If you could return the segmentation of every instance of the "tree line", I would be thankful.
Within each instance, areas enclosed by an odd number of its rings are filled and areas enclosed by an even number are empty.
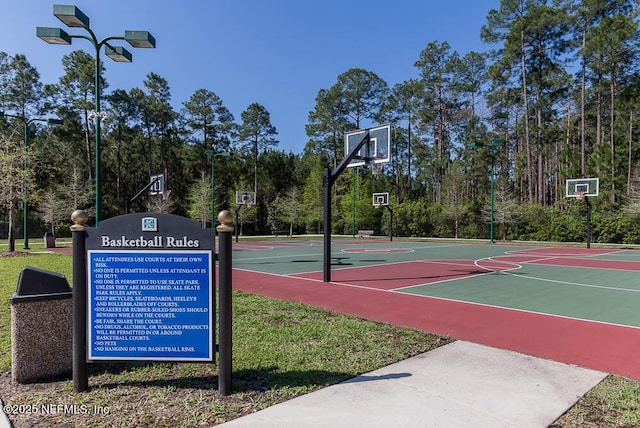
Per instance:
[[[236,120],[212,89],[197,89],[178,109],[172,104],[169,81],[151,71],[140,88],[110,90],[102,66],[99,70],[107,120],[103,122],[101,147],[103,218],[122,214],[125,210],[173,212],[212,225],[212,213],[224,208],[235,210],[243,234],[258,234],[285,229],[297,234],[323,232],[323,168],[336,166],[344,156],[344,133],[388,122],[392,129],[392,159],[378,176],[364,168],[353,168],[341,176],[333,188],[334,232],[348,234],[366,228],[386,235],[390,226],[386,211],[372,208],[372,192],[389,192],[394,214],[395,235],[487,238],[489,217],[494,219],[498,239],[584,240],[584,203],[564,197],[566,178],[599,177],[601,195],[594,199],[594,241],[636,243],[639,234],[638,217],[640,172],[637,133],[640,82],[638,70],[638,3],[633,0],[501,0],[499,8],[490,10],[479,36],[488,48],[486,52],[457,53],[446,41],[430,41],[414,60],[416,77],[390,85],[373,71],[355,67],[339,74],[331,87],[319,89],[304,129],[309,138],[300,154],[278,150],[277,124],[272,124],[268,110],[258,102],[250,104]],[[31,230],[64,233],[72,209],[82,208],[93,214],[95,168],[94,125],[90,118],[94,97],[94,59],[81,50],[63,56],[64,73],[56,83],[43,84],[25,55],[0,52],[0,110],[13,115],[0,122],[2,228],[10,237],[21,228],[16,219],[28,194]],[[167,193],[131,199],[156,174],[164,174]],[[236,211],[235,191],[256,191],[257,205]],[[62,125],[50,127],[35,119],[47,113],[63,120]]]

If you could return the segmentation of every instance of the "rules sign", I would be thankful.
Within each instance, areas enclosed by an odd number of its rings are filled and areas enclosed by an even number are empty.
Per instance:
[[[88,328],[87,359],[92,360],[208,361],[213,361],[215,346],[215,301],[212,274],[215,264],[214,255],[209,244],[213,241],[197,223],[181,217],[168,215],[128,214],[124,223],[118,217],[101,222],[100,228],[89,230],[87,242]],[[120,224],[127,224],[121,229]]]

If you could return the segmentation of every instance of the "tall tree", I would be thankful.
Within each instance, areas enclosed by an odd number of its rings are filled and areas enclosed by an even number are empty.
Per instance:
[[[95,106],[95,62],[92,56],[82,51],[74,51],[62,58],[64,74],[59,80],[58,84],[53,86],[55,94],[55,102],[64,106],[82,119],[84,135],[84,145],[83,149],[85,160],[84,167],[90,180],[94,179],[92,159],[93,155],[91,147],[91,121],[88,114]],[[106,89],[108,85],[104,77],[104,66],[100,62],[99,75],[100,88]]]
[[[11,58],[6,52],[0,51],[0,106],[3,106],[6,101],[7,91],[10,69],[9,67]]]
[[[400,190],[400,178],[401,170],[400,165],[402,161],[406,162],[406,169],[407,187],[406,194],[410,199],[411,195],[412,180],[413,176],[412,171],[412,139],[415,138],[414,125],[418,118],[419,113],[425,104],[430,102],[426,99],[427,95],[421,82],[415,79],[410,79],[393,86],[382,110],[382,116],[385,121],[393,122],[397,126],[402,123],[406,123],[407,134],[405,151],[400,149],[401,138],[392,138],[394,145],[393,151],[394,157],[394,163],[396,167],[396,185]],[[397,201],[401,201],[399,193]],[[405,153],[407,156],[400,156]]]
[[[40,112],[42,100],[42,87],[37,70],[29,63],[25,55],[19,54],[12,58],[5,56],[0,71],[5,86],[0,92],[1,105],[12,111],[14,116],[19,116],[22,120],[13,120],[10,127],[6,130],[0,151],[5,150],[0,165],[1,170],[0,174],[4,176],[2,185],[3,189],[1,198],[2,204],[8,209],[9,217],[9,251],[15,251],[14,216],[18,201],[26,197],[19,189],[26,183],[32,181],[34,168],[24,168],[26,164],[34,165],[28,160],[29,153],[24,146],[16,141],[26,141],[27,137],[24,133],[29,133],[28,121]],[[31,183],[28,187],[33,188]],[[19,134],[22,138],[18,139]]]
[[[356,129],[360,129],[363,121],[367,120],[376,121],[388,91],[388,86],[386,82],[375,73],[361,68],[352,68],[339,75],[335,84],[330,90],[339,94],[339,102],[350,122],[354,125]]]
[[[109,102],[110,107],[109,111],[111,132],[110,133],[110,139],[114,141],[115,163],[116,199],[120,200],[123,207],[127,205],[124,183],[124,176],[125,170],[123,170],[124,158],[123,151],[127,142],[133,139],[130,126],[133,118],[137,117],[137,107],[128,93],[123,90],[119,89],[104,98]],[[133,152],[129,154],[133,157]]]
[[[308,117],[308,124],[305,125],[305,130],[307,134],[312,140],[314,153],[319,154],[326,153],[332,160],[334,168],[337,166],[338,159],[342,157],[342,153],[344,150],[344,142],[343,138],[344,134],[349,128],[349,123],[345,106],[338,87],[334,86],[329,89],[320,89],[315,99],[316,103],[314,110],[310,111]]]
[[[520,70],[520,77],[521,100],[523,113],[523,131],[522,136],[524,143],[523,152],[526,159],[526,171],[527,178],[525,183],[528,189],[528,200],[532,201],[534,197],[533,190],[533,174],[530,137],[528,79],[526,65],[527,52],[526,47],[526,40],[527,24],[526,17],[528,9],[534,4],[545,0],[502,0],[499,9],[490,9],[487,19],[487,24],[481,28],[481,38],[486,43],[500,46],[490,52],[495,61],[491,67],[493,74],[500,76],[511,70]]]
[[[421,112],[422,129],[432,129],[436,158],[432,161],[435,168],[434,193],[434,200],[439,203],[441,199],[441,186],[444,175],[451,159],[451,136],[454,114],[458,108],[457,94],[453,82],[453,68],[459,59],[458,53],[452,52],[447,42],[440,43],[436,41],[430,43],[423,49],[414,65],[420,69],[421,82],[434,105],[425,105]]]
[[[6,109],[15,112],[15,114],[24,118],[29,119],[41,112],[42,100],[42,84],[40,81],[40,76],[36,69],[29,63],[25,55],[18,54],[9,60],[5,70],[4,89],[0,94],[2,96],[1,100]]]
[[[633,14],[628,14],[628,7],[621,7],[625,4],[630,6],[629,2],[613,1],[608,9],[599,9],[603,17],[597,25],[591,27],[587,33],[585,47],[587,58],[587,68],[591,73],[598,96],[598,107],[603,104],[600,94],[608,93],[608,108],[598,108],[598,123],[603,122],[602,113],[608,110],[609,129],[608,131],[609,143],[608,162],[598,162],[604,169],[609,170],[608,178],[610,182],[610,203],[615,205],[617,197],[616,183],[617,179],[615,124],[616,120],[616,98],[621,86],[632,72],[637,71],[633,67],[638,56],[637,38],[638,34],[638,25]],[[604,135],[604,129],[600,128],[602,135]]]
[[[257,103],[252,103],[241,114],[241,118],[242,122],[239,126],[238,133],[238,138],[240,146],[251,154],[254,162],[254,190],[257,196],[258,182],[258,157],[260,153],[277,146],[278,140],[273,136],[277,135],[277,130],[271,123],[269,113],[264,106]]]
[[[144,83],[146,94],[142,99],[143,103],[140,107],[144,127],[146,130],[146,135],[148,147],[148,170],[149,176],[159,172],[163,173],[167,184],[170,181],[167,164],[168,146],[171,140],[171,135],[173,122],[176,118],[176,114],[173,109],[170,103],[171,97],[170,88],[166,79],[154,73],[150,73]],[[154,151],[153,146],[158,146],[159,150],[156,153],[156,157],[153,156]]]
[[[557,156],[545,142],[553,140],[553,135],[544,135],[551,129],[549,125],[555,118],[557,104],[563,95],[562,90],[566,73],[562,70],[561,63],[567,52],[568,19],[563,8],[548,6],[546,0],[502,0],[499,10],[493,9],[489,12],[487,25],[482,28],[481,36],[484,41],[496,45],[501,43],[500,47],[492,52],[492,57],[497,60],[491,67],[492,74],[505,84],[510,81],[498,76],[505,74],[510,75],[512,84],[519,80],[522,110],[522,155],[526,160],[526,179],[522,183],[528,190],[528,199],[545,204],[549,202],[548,174],[555,169],[555,165],[546,163],[547,155]]]
[[[229,150],[231,141],[231,137],[235,127],[233,115],[229,111],[224,105],[220,97],[213,92],[205,89],[198,89],[191,96],[189,100],[183,103],[183,107],[182,114],[184,118],[186,130],[190,132],[190,139],[197,150],[197,155],[198,159],[202,159],[202,171],[210,170],[206,163],[208,158],[204,151],[209,148],[216,153]],[[210,157],[211,162],[215,161]]]

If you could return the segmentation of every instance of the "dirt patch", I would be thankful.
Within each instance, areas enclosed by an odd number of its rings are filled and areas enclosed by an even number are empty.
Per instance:
[[[17,257],[23,257],[32,255],[32,254],[25,252],[20,252],[14,251],[12,252],[0,252],[0,258]]]

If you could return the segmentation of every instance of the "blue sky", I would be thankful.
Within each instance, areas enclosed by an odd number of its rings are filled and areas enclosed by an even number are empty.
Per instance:
[[[483,44],[479,35],[489,10],[499,7],[499,0],[249,0],[124,0],[63,2],[54,3],[75,5],[90,18],[90,26],[98,38],[124,35],[124,30],[149,30],[157,40],[157,49],[136,49],[123,42],[133,56],[133,64],[116,63],[106,58],[107,92],[117,88],[128,90],[134,87],[141,87],[151,71],[165,78],[170,86],[174,108],[178,111],[195,91],[202,88],[215,92],[239,123],[241,112],[254,102],[261,104],[271,113],[271,122],[278,129],[279,149],[301,154],[307,139],[304,128],[319,89],[328,88],[336,82],[337,76],[351,68],[363,68],[376,73],[391,86],[419,75],[414,65],[422,50],[432,41],[448,42],[452,50],[464,55],[470,51],[486,51],[489,47]],[[64,28],[69,34],[85,34],[84,30],[68,28],[52,14],[54,2],[41,0],[2,0],[0,19],[0,50],[12,55],[25,54],[28,60],[39,72],[43,83],[56,83],[63,73],[61,62],[62,56],[78,49],[94,54],[89,42],[74,38],[72,46],[48,45],[35,36],[37,26]]]

